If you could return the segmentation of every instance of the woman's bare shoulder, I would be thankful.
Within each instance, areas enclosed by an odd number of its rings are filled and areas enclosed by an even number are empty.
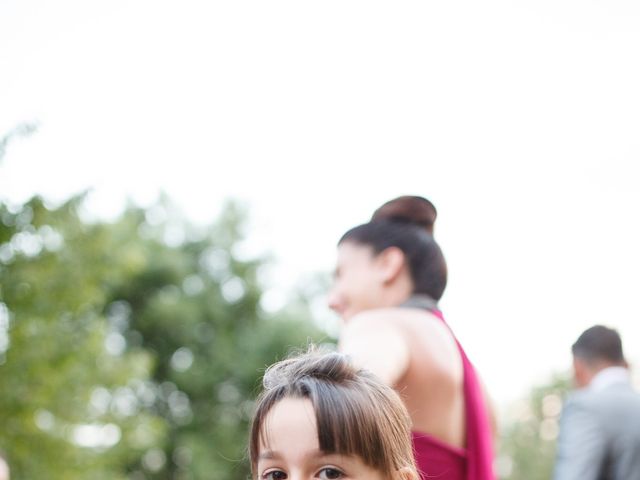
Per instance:
[[[421,326],[428,328],[446,329],[445,324],[434,314],[424,309],[397,307],[389,307],[383,308],[373,309],[361,312],[354,316],[348,323],[365,324],[370,326],[375,323],[381,323],[395,325],[400,325],[414,321],[419,321]]]
[[[379,328],[387,331],[391,329],[400,333],[407,341],[410,349],[421,363],[433,361],[438,364],[451,365],[456,365],[459,354],[455,339],[449,327],[436,315],[424,309],[397,307],[393,307],[362,313],[363,317],[359,320],[364,328]]]
[[[355,333],[367,335],[369,333],[391,332],[400,334],[413,344],[417,341],[422,344],[441,343],[455,343],[452,334],[444,322],[428,310],[399,307],[386,308],[374,309],[362,312],[354,316],[345,326],[346,330]]]
[[[422,376],[428,374],[455,378],[459,377],[460,369],[459,353],[453,335],[445,323],[439,318],[427,310],[399,307],[370,310],[360,313],[352,318],[345,326],[345,338],[356,338],[365,343],[375,339],[382,341],[388,341],[392,339],[404,343],[409,354],[412,367],[422,372]]]

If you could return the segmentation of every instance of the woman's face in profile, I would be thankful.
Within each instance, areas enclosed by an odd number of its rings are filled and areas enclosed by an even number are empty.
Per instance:
[[[334,281],[328,296],[329,307],[341,316],[344,320],[348,320],[355,315],[365,310],[379,307],[377,299],[381,296],[377,295],[383,285],[383,273],[379,267],[376,256],[370,246],[358,244],[353,242],[345,241],[338,246],[337,263],[334,275]]]
[[[315,412],[310,400],[302,398],[284,398],[273,407],[264,420],[262,437],[266,444],[261,441],[256,470],[258,480],[384,480],[385,478],[381,473],[368,466],[358,456],[346,456],[338,454],[329,454],[320,450],[319,446]]]

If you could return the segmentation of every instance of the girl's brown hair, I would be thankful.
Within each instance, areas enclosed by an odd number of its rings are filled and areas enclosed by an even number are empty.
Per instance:
[[[369,466],[391,478],[394,472],[402,468],[415,470],[410,433],[410,418],[397,393],[366,371],[354,368],[343,354],[335,353],[320,353],[312,349],[305,354],[276,363],[267,369],[263,381],[264,390],[258,400],[251,428],[249,450],[252,469],[255,473],[261,444],[268,444],[267,435],[263,428],[265,419],[274,405],[284,398],[308,398],[312,404],[316,415],[319,447],[325,453],[358,456]]]

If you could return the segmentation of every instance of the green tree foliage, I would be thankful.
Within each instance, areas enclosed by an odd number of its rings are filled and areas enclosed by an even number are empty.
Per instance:
[[[1,137],[0,138],[0,163],[1,163],[6,153],[7,147],[11,141],[18,137],[26,137],[32,134],[37,131],[38,125],[37,123],[22,123]]]
[[[526,399],[514,405],[508,415],[507,423],[502,433],[500,453],[498,464],[501,473],[500,478],[507,479],[546,480],[551,479],[555,458],[557,437],[559,432],[559,418],[563,403],[571,386],[571,380],[569,374],[560,374],[554,376],[547,384],[534,388]]]
[[[119,311],[121,330],[130,351],[140,348],[154,353],[153,383],[156,394],[152,409],[166,419],[169,430],[163,449],[143,457],[139,471],[151,478],[236,479],[248,476],[245,452],[247,428],[261,373],[267,365],[286,355],[289,349],[302,346],[312,339],[321,340],[323,336],[311,328],[307,312],[294,316],[285,311],[271,316],[260,308],[262,290],[258,277],[266,260],[241,259],[244,219],[246,215],[237,205],[229,204],[216,225],[206,232],[196,232],[175,218],[168,206],[159,205],[142,219],[143,212],[130,210],[124,220],[132,231],[137,231],[146,239],[140,255],[144,255],[146,268],[112,291],[110,308]],[[169,249],[165,243],[172,235],[172,243],[184,238],[179,246]],[[155,217],[168,218],[158,225]]]
[[[108,236],[104,226],[87,226],[77,216],[78,200],[74,200],[54,211],[48,210],[40,199],[36,198],[26,204],[15,208],[0,205],[0,397],[0,444],[8,453],[14,478],[86,478],[89,471],[92,478],[124,478],[114,466],[114,459],[131,462],[159,440],[165,427],[160,417],[147,413],[127,410],[122,399],[129,386],[145,380],[151,372],[152,356],[143,351],[117,355],[110,354],[105,347],[107,323],[103,314],[108,282],[123,281],[131,267],[129,259],[114,255],[108,258],[101,252]]]
[[[311,326],[305,307],[268,314],[261,308],[262,286],[259,280],[267,259],[248,258],[243,252],[246,213],[235,204],[226,205],[218,222],[203,232],[187,224],[165,201],[148,210],[129,207],[116,222],[88,222],[81,215],[82,198],[76,198],[57,208],[48,208],[44,201],[36,197],[25,205],[11,206],[0,202],[0,448],[6,452],[15,478],[82,479],[240,479],[249,476],[245,453],[248,421],[263,369],[270,363],[285,356],[292,347],[303,347],[309,340],[322,341],[324,336]]]

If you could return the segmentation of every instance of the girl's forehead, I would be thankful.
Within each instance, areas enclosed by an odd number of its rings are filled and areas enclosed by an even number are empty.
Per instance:
[[[261,429],[260,442],[260,451],[281,452],[297,453],[319,451],[318,435],[314,408],[310,400],[303,398],[292,398],[288,397],[277,402],[270,410],[265,418]]]

